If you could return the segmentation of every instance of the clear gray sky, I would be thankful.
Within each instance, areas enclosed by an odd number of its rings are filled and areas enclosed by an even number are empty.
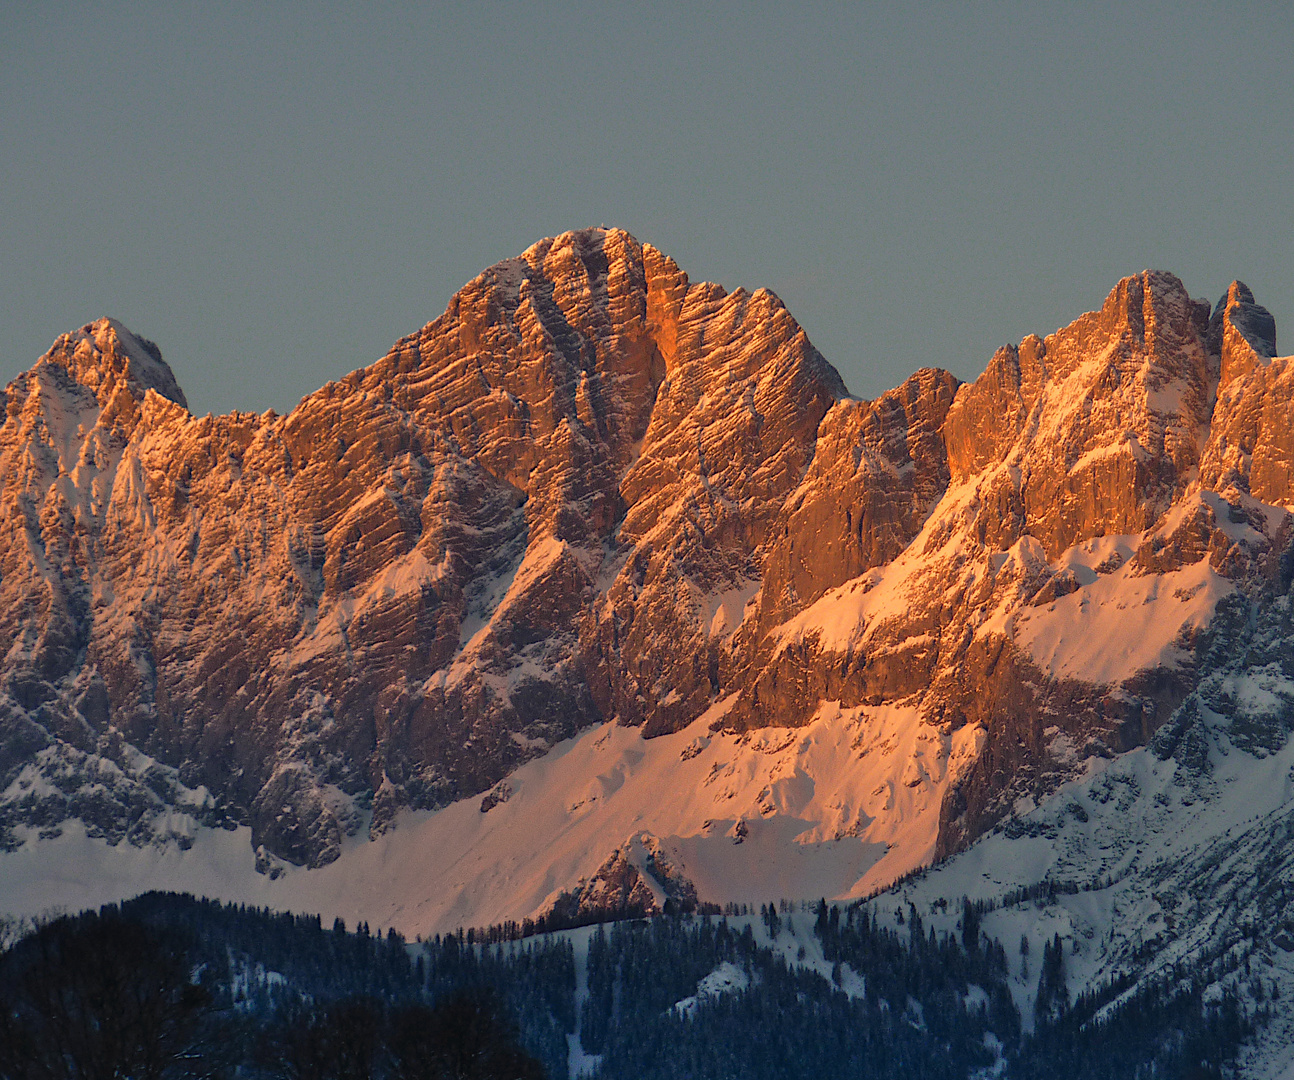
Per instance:
[[[378,358],[396,338],[435,318],[465,280],[545,235],[592,224],[620,225],[672,255],[693,278],[776,290],[855,393],[872,397],[928,363],[972,379],[999,344],[1052,330],[1098,304],[1119,277],[1149,266],[1175,271],[1194,295],[1214,299],[1239,276],[1276,315],[1281,352],[1294,352],[1294,7],[1289,3],[624,4],[42,4],[0,3],[0,382],[29,367],[59,333],[109,313],[159,343],[196,411],[287,409],[324,382]]]

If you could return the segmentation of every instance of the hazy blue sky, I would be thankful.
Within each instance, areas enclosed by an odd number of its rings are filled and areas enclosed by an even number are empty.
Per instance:
[[[974,378],[998,344],[1054,329],[1098,304],[1119,277],[1148,266],[1176,271],[1194,295],[1215,299],[1234,276],[1246,280],[1277,317],[1282,353],[1294,347],[1294,13],[1288,0],[1267,4],[660,4],[336,5],[0,3],[0,381],[28,367],[58,333],[110,313],[159,343],[197,412],[290,407],[325,381],[378,358],[395,339],[437,316],[464,281],[543,236],[590,224],[620,225],[672,255],[693,279],[774,289],[857,394],[872,396],[928,363]]]

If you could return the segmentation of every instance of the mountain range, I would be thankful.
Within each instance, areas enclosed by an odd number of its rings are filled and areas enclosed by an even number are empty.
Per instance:
[[[667,256],[619,230],[594,228],[545,240],[469,281],[437,318],[373,364],[308,396],[291,413],[194,417],[158,346],[108,318],[66,335],[4,391],[0,481],[0,909],[76,908],[159,886],[381,921],[410,933],[541,917],[564,920],[790,897],[860,898],[899,881],[877,910],[965,894],[995,905],[1008,888],[1053,883],[1043,914],[1082,946],[1087,980],[1265,927],[1268,955],[1283,956],[1286,839],[1294,724],[1294,628],[1290,623],[1294,489],[1294,361],[1277,356],[1274,319],[1239,281],[1215,304],[1193,299],[1173,274],[1148,271],[1121,280],[1099,307],[1052,334],[1000,348],[974,383],[928,367],[872,402],[854,398],[775,295],[694,282]],[[1250,869],[1217,878],[1233,851],[1246,851]],[[1104,897],[1100,913],[1075,906],[1079,886]]]

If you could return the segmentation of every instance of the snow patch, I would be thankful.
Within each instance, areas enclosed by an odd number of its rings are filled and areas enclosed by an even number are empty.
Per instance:
[[[30,841],[13,854],[0,855],[0,910],[37,914],[53,903],[73,910],[127,897],[149,889],[180,889],[218,898],[395,927],[408,937],[538,915],[555,892],[593,875],[622,838],[650,833],[678,859],[704,901],[759,904],[771,896],[843,899],[863,895],[933,858],[942,793],[982,748],[982,729],[967,727],[948,737],[920,722],[912,707],[822,707],[804,727],[738,735],[709,729],[731,702],[725,698],[684,731],[645,740],[639,731],[608,723],[592,728],[518,769],[508,779],[514,794],[482,814],[479,794],[436,811],[404,812],[392,830],[372,840],[345,838],[337,861],[314,871],[285,865],[276,880],[255,872],[248,830],[197,829],[190,851],[112,848],[70,823],[62,838]],[[906,787],[900,779],[912,758],[920,761],[921,783]]]
[[[1041,669],[1057,678],[1075,678],[1094,683],[1116,684],[1145,669],[1175,666],[1188,656],[1183,644],[1190,634],[1208,625],[1219,601],[1235,590],[1231,582],[1217,573],[1205,558],[1194,564],[1163,575],[1137,575],[1129,562],[1045,606],[1021,609],[1012,619],[1013,638]]]
[[[679,1017],[685,1019],[695,1016],[701,1004],[716,1000],[724,995],[743,991],[750,986],[750,978],[746,972],[729,961],[723,961],[714,971],[702,978],[697,984],[696,993],[675,1003],[669,1010]]]

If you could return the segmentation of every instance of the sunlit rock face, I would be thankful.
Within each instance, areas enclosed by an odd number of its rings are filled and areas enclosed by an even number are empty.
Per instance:
[[[1205,349],[1208,306],[1191,300],[1175,276],[1147,272],[1120,282],[1101,308],[1042,341],[1035,337],[997,352],[984,375],[957,397],[945,429],[955,483],[1004,464],[985,493],[997,512],[983,515],[981,538],[1003,551],[1022,535],[1033,535],[1053,557],[1088,536],[1140,532],[1149,527],[1189,481],[1198,465],[1201,434],[1207,430],[1218,363]]]
[[[873,402],[854,400],[775,295],[694,283],[666,256],[620,231],[595,229],[546,240],[469,282],[439,317],[372,365],[307,397],[292,413],[194,418],[156,346],[105,319],[64,337],[6,392],[0,439],[0,843],[12,847],[75,816],[112,841],[186,841],[179,820],[251,825],[261,868],[333,861],[348,834],[385,831],[403,808],[433,808],[491,789],[520,765],[600,719],[674,733],[707,713],[730,731],[806,724],[832,701],[847,709],[902,704],[928,731],[924,753],[962,755],[941,799],[940,851],[964,845],[1022,797],[1038,798],[1090,759],[1145,742],[1195,683],[1199,651],[1219,620],[1284,588],[1291,475],[1291,377],[1270,317],[1238,282],[1212,312],[1170,275],[1147,272],[1121,281],[1101,308],[1052,335],[1001,349],[974,384],[928,368]]]
[[[6,393],[7,420],[0,434],[0,565],[6,657],[1,768],[4,786],[35,756],[46,779],[14,794],[23,820],[54,827],[67,814],[91,814],[108,837],[152,834],[181,793],[216,819],[249,822],[268,853],[313,864],[330,861],[371,800],[376,831],[402,806],[434,806],[489,787],[513,768],[605,714],[666,731],[707,707],[722,640],[708,596],[759,579],[756,550],[812,457],[818,423],[844,388],[775,296],[693,284],[669,259],[621,232],[596,230],[546,240],[468,283],[441,318],[397,344],[383,360],[307,398],[289,415],[193,417],[157,349],[106,319],[64,338]]]
[[[948,372],[926,368],[875,401],[842,400],[822,419],[814,459],[804,479],[782,510],[774,539],[768,546],[759,606],[759,625],[766,631],[828,590],[894,558],[909,546],[949,483],[949,459],[942,431],[959,384]]]
[[[1287,586],[1289,402],[1285,360],[1274,360],[1274,324],[1244,286],[1236,282],[1212,314],[1171,275],[1148,272],[1121,281],[1101,308],[1050,336],[999,349],[983,375],[941,406],[937,441],[907,466],[901,456],[866,484],[870,501],[907,483],[929,495],[906,535],[893,526],[881,536],[902,537],[899,547],[842,584],[826,551],[850,546],[843,529],[799,562],[824,595],[801,585],[802,607],[767,631],[749,635],[731,725],[796,724],[807,702],[839,701],[848,706],[910,700],[944,739],[969,724],[986,733],[978,759],[943,797],[939,853],[958,849],[1018,804],[1043,798],[1094,756],[1107,757],[1144,743],[1192,689],[1218,613],[1270,601]],[[786,504],[804,521],[831,495],[815,490],[810,478],[825,460],[831,413],[820,429],[819,454],[804,485]],[[776,558],[769,560],[763,601],[780,580]]]

